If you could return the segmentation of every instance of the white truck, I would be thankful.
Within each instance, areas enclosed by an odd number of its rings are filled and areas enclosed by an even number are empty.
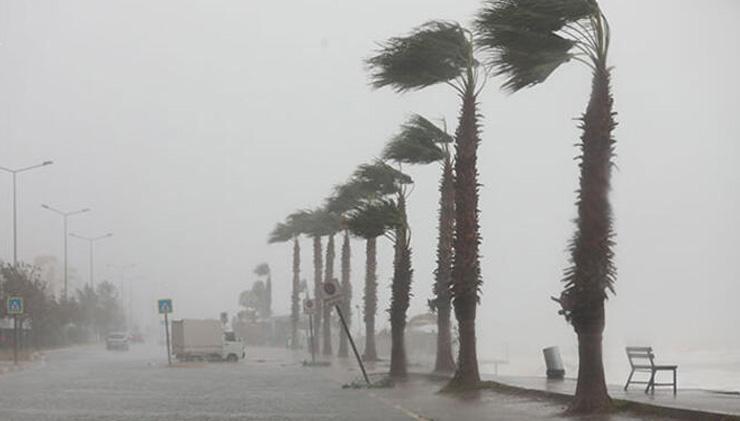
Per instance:
[[[177,360],[185,361],[198,360],[235,362],[245,357],[245,347],[243,342],[235,337],[234,332],[225,332],[220,321],[214,320],[182,319],[184,320],[174,320],[171,327],[172,351]]]

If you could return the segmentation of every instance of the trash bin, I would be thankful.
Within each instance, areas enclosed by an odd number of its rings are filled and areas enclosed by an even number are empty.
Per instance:
[[[548,379],[556,379],[561,380],[565,377],[565,372],[564,368],[558,347],[554,346],[543,349],[543,352],[546,364],[546,374]]]

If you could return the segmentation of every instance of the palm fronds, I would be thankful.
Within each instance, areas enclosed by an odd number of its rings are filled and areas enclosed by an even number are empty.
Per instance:
[[[383,159],[402,163],[415,164],[426,164],[443,160],[447,154],[446,150],[438,144],[450,144],[454,139],[444,131],[425,118],[415,113],[407,122],[403,124],[399,133],[392,138],[385,148],[382,155]]]
[[[394,37],[381,44],[375,56],[369,58],[366,62],[371,72],[371,83],[373,87],[379,88],[388,86],[399,92],[422,89],[429,86],[450,81],[460,76],[468,67],[469,50],[471,46],[464,30],[456,22],[430,21],[417,28],[405,37]]]
[[[410,176],[402,172],[379,160],[369,164],[360,165],[354,173],[353,178],[357,184],[357,188],[361,189],[362,191],[370,193],[370,196],[379,197],[398,193],[402,185],[411,184],[412,180]]]
[[[365,203],[349,213],[346,222],[348,228],[353,235],[366,239],[375,238],[385,234],[390,230],[398,226],[403,224],[403,216],[395,202],[391,200],[379,200]]]
[[[270,274],[270,268],[268,264],[268,263],[263,262],[256,266],[254,270],[253,269],[254,274],[258,275],[259,276],[265,276]]]
[[[307,210],[301,211],[295,215],[295,219],[300,227],[301,232],[311,237],[320,237],[334,234],[340,230],[340,217],[335,213],[331,212],[324,208],[318,208],[313,210]]]
[[[292,239],[296,234],[293,227],[288,223],[280,222],[276,226],[270,234],[268,239],[268,243],[286,242]]]
[[[340,214],[343,214],[353,209],[374,192],[366,189],[368,186],[351,177],[351,179],[345,183],[335,187],[333,195],[326,200],[326,205],[327,210]]]
[[[589,64],[604,59],[608,45],[608,26],[595,0],[489,0],[478,14],[475,24],[477,32],[477,43],[490,52],[488,63],[494,70],[494,74],[507,76],[504,88],[513,92],[544,82],[560,65],[574,59]]]

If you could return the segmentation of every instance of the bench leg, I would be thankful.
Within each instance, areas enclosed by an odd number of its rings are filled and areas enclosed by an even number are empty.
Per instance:
[[[626,383],[624,387],[624,390],[627,391],[632,378],[634,373],[634,369],[632,369],[630,374],[629,375]]]
[[[654,394],[654,389],[655,375],[656,371],[652,369],[651,374],[651,375],[646,388],[645,390],[645,394],[647,394],[651,389],[652,386],[652,390]]]
[[[673,371],[673,391],[674,397],[677,393],[677,371],[675,368]]]

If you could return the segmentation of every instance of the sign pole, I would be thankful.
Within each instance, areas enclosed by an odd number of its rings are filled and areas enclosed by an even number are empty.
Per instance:
[[[165,330],[166,336],[166,349],[168,362],[168,366],[171,366],[171,362],[170,343],[169,327],[168,318],[168,313],[164,313]]]
[[[313,330],[313,317],[311,313],[309,313],[309,328],[310,346],[312,362],[313,363],[315,364],[316,360],[315,353],[315,348]]]
[[[358,352],[355,344],[347,325],[340,307],[338,304],[335,304],[335,308],[339,317],[345,332],[348,338],[352,348],[362,372],[364,378],[368,385],[372,384],[371,383],[366,372],[364,365]]]
[[[13,321],[14,319],[14,349],[13,353],[14,359],[14,365],[18,365],[18,315],[14,313]]]

